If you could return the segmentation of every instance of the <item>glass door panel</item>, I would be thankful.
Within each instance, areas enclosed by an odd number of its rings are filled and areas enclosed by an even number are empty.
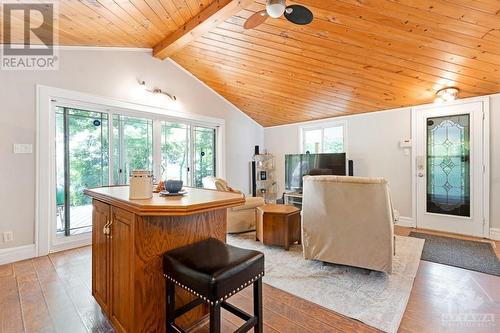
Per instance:
[[[470,118],[468,114],[427,118],[427,212],[434,213],[470,217],[470,187],[471,181],[470,176]]]
[[[97,112],[92,112],[67,108],[56,108],[56,212],[56,230],[57,236],[69,236],[92,231],[91,220],[92,212],[91,199],[83,194],[84,189],[105,185],[109,184],[108,129],[108,114]]]
[[[129,184],[129,177],[132,170],[153,170],[153,121],[150,119],[130,117],[119,115],[113,115],[113,143],[114,167],[113,174],[114,184]]]
[[[203,187],[202,180],[204,177],[211,176],[215,176],[216,164],[216,130],[212,128],[207,128],[197,126],[193,128],[194,158],[194,163],[193,186],[198,187]]]
[[[179,124],[166,122],[162,122],[161,127],[161,179],[164,180],[170,179],[183,180],[185,185],[189,185],[188,176],[190,168],[189,167],[189,127],[184,124]]]

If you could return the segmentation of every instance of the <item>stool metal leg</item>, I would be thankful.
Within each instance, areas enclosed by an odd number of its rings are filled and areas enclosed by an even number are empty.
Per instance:
[[[262,279],[259,279],[253,283],[253,289],[254,311],[254,316],[257,317],[257,323],[255,327],[254,328],[254,332],[257,333],[263,333],[263,321],[262,298]]]
[[[166,332],[169,333],[174,333],[178,331],[174,328],[175,322],[175,284],[167,279],[166,280],[166,303],[167,301],[166,308]]]
[[[216,305],[210,306],[210,333],[220,333],[221,323],[221,306],[222,305],[218,304]]]

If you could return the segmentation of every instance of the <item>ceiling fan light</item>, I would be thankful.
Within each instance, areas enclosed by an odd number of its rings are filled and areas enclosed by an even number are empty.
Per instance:
[[[285,1],[286,0],[268,0],[267,4],[266,5],[266,10],[269,16],[273,18],[277,18],[281,17],[284,13],[286,8]]]

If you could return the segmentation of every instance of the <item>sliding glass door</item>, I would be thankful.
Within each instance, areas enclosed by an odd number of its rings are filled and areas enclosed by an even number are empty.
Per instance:
[[[56,231],[57,237],[75,235],[91,231],[91,219],[92,213],[91,200],[82,193],[85,188],[96,187],[109,184],[108,127],[108,117],[106,113],[84,111],[75,109],[58,107],[55,114],[56,124]]]
[[[215,176],[216,164],[216,129],[196,126],[193,128],[194,154],[194,164],[193,187],[203,187],[202,178],[209,176]]]
[[[151,119],[130,117],[116,114],[113,117],[113,145],[114,167],[113,174],[114,184],[128,184],[130,175],[132,170],[153,170],[153,122]]]
[[[168,122],[161,122],[161,179],[164,180],[170,179],[183,180],[184,184],[195,187],[203,187],[202,179],[207,176],[216,176],[216,137],[217,133],[215,128],[205,127]]]
[[[184,184],[189,185],[190,163],[189,155],[190,139],[190,134],[189,127],[185,124],[166,122],[162,122],[161,127],[161,179],[163,180],[170,179],[183,180]]]
[[[163,120],[153,116],[136,117],[110,111],[100,112],[59,106],[55,108],[55,158],[56,190],[55,197],[56,207],[54,216],[56,240],[60,243],[71,243],[72,240],[61,238],[77,235],[81,238],[92,229],[92,211],[91,200],[83,194],[83,189],[102,186],[127,184],[132,170],[153,170],[157,179],[176,179],[183,180],[186,186],[202,187],[202,179],[207,176],[216,176],[216,157],[217,135],[216,128]]]

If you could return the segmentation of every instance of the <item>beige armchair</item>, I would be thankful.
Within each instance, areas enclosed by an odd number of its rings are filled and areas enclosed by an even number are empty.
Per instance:
[[[305,258],[358,267],[390,273],[392,272],[392,262],[394,250],[394,239],[393,226],[395,218],[387,182],[384,178],[371,178],[332,176],[305,176],[303,183],[302,239]]]
[[[228,209],[227,222],[227,233],[240,233],[255,230],[256,216],[255,210],[256,208],[265,204],[263,197],[245,197],[245,204]],[[213,189],[221,191],[228,191],[242,193],[239,191],[232,189],[224,179],[213,177],[206,177],[202,179],[203,187],[209,189]]]

